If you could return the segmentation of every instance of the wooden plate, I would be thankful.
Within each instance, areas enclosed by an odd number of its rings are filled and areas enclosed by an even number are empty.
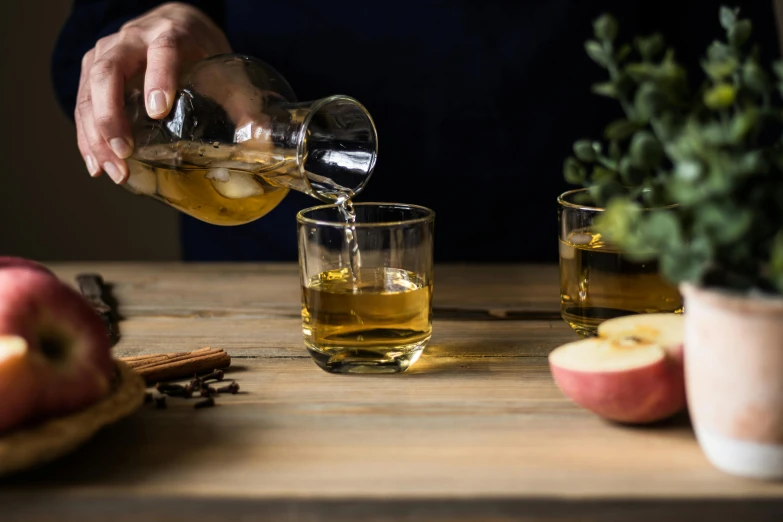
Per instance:
[[[26,429],[12,432],[5,436],[0,437],[0,476],[30,468],[56,459],[74,450],[87,441],[102,428],[132,413],[143,404],[146,386],[143,379],[122,361],[116,361],[117,373],[110,394],[97,403],[86,409],[65,417],[58,417]]]

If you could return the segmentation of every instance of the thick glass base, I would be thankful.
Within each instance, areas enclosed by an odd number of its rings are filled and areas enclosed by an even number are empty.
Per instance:
[[[629,315],[634,315],[644,313],[610,308],[592,307],[561,307],[561,316],[578,335],[583,338],[592,337],[596,336],[600,324],[608,320]],[[672,313],[679,314],[683,312],[683,308],[671,311],[667,310],[652,311],[648,313]]]
[[[416,343],[397,346],[336,347],[320,348],[305,340],[308,351],[317,365],[327,372],[345,374],[388,374],[404,372],[418,360],[430,337],[428,337]]]

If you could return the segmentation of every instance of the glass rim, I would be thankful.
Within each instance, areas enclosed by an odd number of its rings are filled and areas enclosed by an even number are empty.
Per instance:
[[[566,191],[560,194],[557,199],[558,204],[562,207],[576,210],[598,212],[602,212],[607,210],[603,207],[584,205],[568,201],[567,198],[576,194],[586,192],[590,189],[584,188],[579,188]],[[679,206],[677,203],[668,205],[655,207],[644,207],[641,209],[645,211],[658,210],[664,210],[678,208]]]
[[[315,219],[306,216],[306,214],[319,210],[332,209],[338,209],[338,204],[332,204],[320,205],[303,209],[297,212],[296,218],[298,223],[339,228],[347,228],[352,226],[358,228],[388,227],[397,226],[405,226],[435,221],[435,212],[427,207],[411,204],[388,202],[361,202],[352,204],[355,207],[397,207],[406,210],[413,210],[422,211],[425,215],[405,220],[391,221],[363,222],[357,222],[353,224],[348,224],[344,220],[338,221]]]
[[[373,174],[377,163],[378,134],[374,120],[367,109],[356,99],[350,96],[339,94],[317,99],[304,118],[297,140],[297,150],[296,157],[297,167],[300,177],[304,181],[307,191],[321,201],[328,203],[335,201],[312,187],[312,182],[305,168],[305,135],[316,113],[331,104],[338,102],[346,102],[361,110],[367,119],[372,132],[376,150],[366,174],[359,185],[355,187],[347,187],[353,195],[358,195],[366,186]]]

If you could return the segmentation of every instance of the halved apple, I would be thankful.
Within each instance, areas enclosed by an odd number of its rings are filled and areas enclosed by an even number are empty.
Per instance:
[[[563,393],[577,404],[609,420],[626,423],[648,423],[662,420],[683,410],[686,404],[682,352],[683,325],[682,317],[672,314],[647,314],[620,318],[604,322],[597,338],[590,338],[563,345],[552,351],[549,356],[550,369],[556,383]]]

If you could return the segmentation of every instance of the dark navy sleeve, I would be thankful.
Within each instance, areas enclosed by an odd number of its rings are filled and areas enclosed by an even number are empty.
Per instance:
[[[71,12],[60,32],[51,60],[51,76],[57,100],[67,115],[72,118],[75,106],[81,69],[81,60],[100,38],[117,32],[124,23],[166,2],[162,0],[74,0]],[[212,0],[189,0],[185,2],[199,7],[213,19],[219,26],[223,27],[223,2]]]

